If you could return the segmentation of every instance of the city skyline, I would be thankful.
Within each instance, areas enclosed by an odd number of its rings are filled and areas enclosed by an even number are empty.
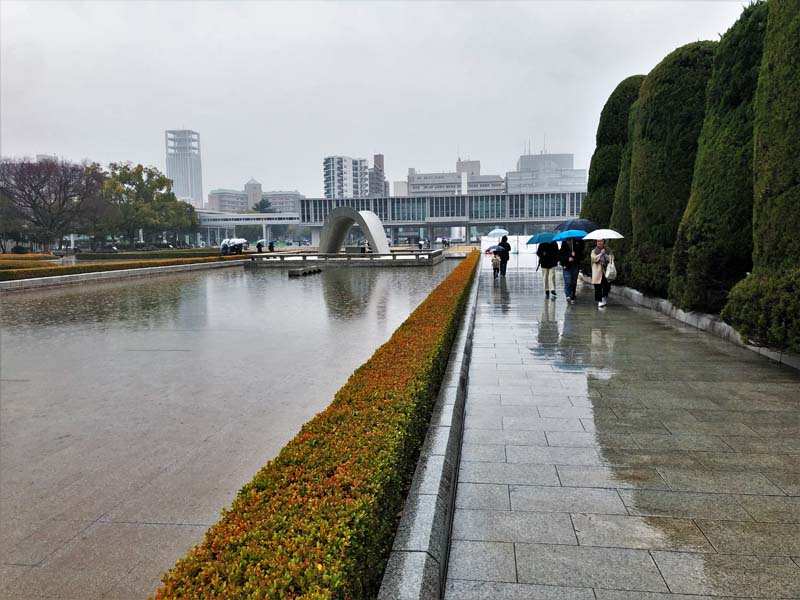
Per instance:
[[[424,172],[449,171],[456,157],[481,159],[485,173],[507,173],[529,142],[533,152],[574,153],[576,168],[588,169],[600,110],[617,83],[631,74],[648,72],[673,48],[698,39],[716,39],[734,23],[741,10],[741,2],[647,2],[487,4],[395,4],[286,4],[232,3],[223,12],[200,3],[185,15],[185,4],[96,4],[4,2],[0,7],[1,75],[0,149],[4,156],[51,154],[77,161],[85,158],[103,163],[129,160],[165,169],[163,131],[182,127],[202,133],[204,193],[255,178],[267,189],[296,189],[310,198],[324,196],[318,165],[328,155],[386,156],[388,181],[404,180],[409,166]],[[353,73],[335,71],[347,53],[357,55],[370,77],[370,86],[356,87]],[[227,93],[246,80],[250,94]],[[444,18],[451,24],[446,32],[433,26]],[[264,36],[246,35],[258,29]]]

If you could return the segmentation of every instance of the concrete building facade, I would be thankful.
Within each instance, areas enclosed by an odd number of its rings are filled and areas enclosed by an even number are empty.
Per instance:
[[[197,208],[204,208],[202,176],[200,138],[199,133],[191,130],[166,130],[165,135],[166,169],[166,176],[173,181],[173,191],[178,199],[188,202]]]
[[[324,194],[326,198],[357,198],[369,196],[369,176],[367,159],[355,158],[347,156],[328,156],[323,160],[324,182]]]
[[[490,194],[505,193],[505,183],[502,177],[498,175],[481,175],[480,161],[474,160],[457,160],[455,172],[419,173],[413,168],[409,168],[407,182],[407,195],[412,196]]]
[[[373,167],[368,169],[368,176],[369,196],[374,197],[389,196],[389,184],[385,177],[384,162],[384,155],[380,154],[373,155]]]
[[[262,191],[262,184],[254,179],[250,179],[244,186],[244,190],[218,189],[209,191],[207,209],[210,211],[232,213],[241,213],[253,210],[253,206],[257,204],[263,199],[268,200],[273,211],[279,213],[299,213],[299,200],[306,197],[296,191]]]
[[[574,156],[570,154],[541,154],[522,155],[517,162],[517,170],[506,173],[506,193],[513,194],[554,192],[587,192],[587,170],[574,168]]]

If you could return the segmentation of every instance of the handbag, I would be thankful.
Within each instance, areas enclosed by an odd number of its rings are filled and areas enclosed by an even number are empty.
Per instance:
[[[610,282],[616,279],[617,271],[615,266],[613,254],[609,258],[609,262],[607,266],[605,271],[605,275],[606,279]]]

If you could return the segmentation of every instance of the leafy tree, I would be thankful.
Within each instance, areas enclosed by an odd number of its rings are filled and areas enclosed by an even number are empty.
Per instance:
[[[93,163],[74,164],[65,161],[49,160],[35,162],[28,159],[18,160],[7,159],[0,162],[0,193],[7,205],[6,209],[24,225],[30,239],[43,244],[47,248],[76,228],[85,203],[102,192],[103,174],[99,166]]]
[[[596,148],[590,164],[587,196],[582,206],[581,217],[592,220],[601,227],[608,227],[614,205],[615,193],[620,172],[620,165],[624,149],[628,139],[628,124],[630,108],[638,97],[640,86],[645,76],[635,75],[625,79],[614,90],[607,101],[601,113],[596,138]]]
[[[263,197],[259,202],[255,203],[252,208],[253,211],[259,213],[272,213],[276,211],[271,207],[271,204],[269,200]]]
[[[669,297],[677,305],[683,308],[717,313],[722,309],[729,291],[752,268],[753,158],[753,104],[758,78],[768,11],[767,3],[757,3],[747,6],[737,22],[722,38],[715,56],[713,71],[706,93],[705,118],[699,140],[690,198],[680,225],[672,258]]]
[[[629,281],[640,290],[665,296],[667,292],[672,251],[680,221],[689,199],[698,139],[703,122],[705,107],[705,91],[711,74],[713,57],[717,46],[716,42],[695,42],[677,49],[664,58],[647,76],[642,83],[635,113],[630,172],[630,205],[633,234],[633,249],[626,258]]]
[[[26,225],[24,221],[14,205],[4,194],[0,193],[0,252],[5,253],[10,251],[12,246],[12,242],[17,242],[25,240],[27,236],[25,231]]]

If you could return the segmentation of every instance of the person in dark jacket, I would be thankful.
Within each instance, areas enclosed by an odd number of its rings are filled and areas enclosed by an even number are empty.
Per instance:
[[[574,304],[576,300],[576,291],[579,272],[580,261],[584,251],[584,245],[582,240],[574,240],[570,239],[563,242],[559,254],[559,261],[563,267],[564,287],[568,302]]]
[[[554,301],[556,299],[555,276],[555,269],[558,264],[558,256],[559,250],[557,242],[539,243],[536,254],[539,260],[539,265],[542,270],[542,274],[546,299],[548,298]]]
[[[497,253],[500,258],[501,263],[500,266],[500,276],[505,278],[506,272],[507,264],[510,258],[511,247],[508,241],[507,236],[503,236],[500,243],[498,245]]]

